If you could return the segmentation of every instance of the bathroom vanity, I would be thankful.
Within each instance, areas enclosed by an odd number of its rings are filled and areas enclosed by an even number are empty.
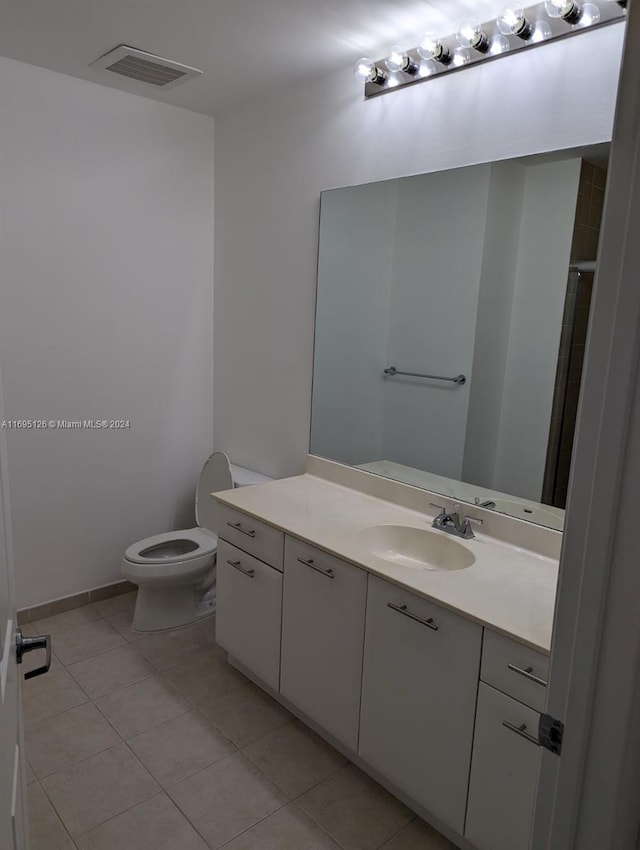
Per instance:
[[[544,702],[561,533],[476,508],[470,513],[485,524],[472,540],[461,540],[431,528],[434,495],[317,458],[309,458],[311,474],[215,495],[218,502],[218,559],[216,636],[231,662],[459,846],[481,850],[523,850],[527,849],[541,752],[537,744],[538,721]],[[529,547],[513,545],[520,536]]]

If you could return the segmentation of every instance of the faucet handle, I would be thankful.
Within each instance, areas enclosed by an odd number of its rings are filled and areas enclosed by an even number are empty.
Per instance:
[[[465,539],[470,539],[475,536],[472,527],[472,523],[482,527],[483,520],[472,516],[463,515],[460,521],[460,528],[461,536]]]
[[[481,527],[483,523],[483,519],[467,515],[464,515],[464,520],[468,521],[475,524]]]
[[[437,509],[440,513],[441,514],[446,514],[446,508],[443,506],[434,503],[430,503],[430,506]]]

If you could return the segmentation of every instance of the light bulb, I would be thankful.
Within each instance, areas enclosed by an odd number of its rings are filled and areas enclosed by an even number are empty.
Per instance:
[[[509,44],[508,39],[498,33],[493,36],[490,43],[489,53],[493,56],[501,55],[509,50]]]
[[[448,48],[438,39],[431,33],[426,33],[423,37],[417,48],[419,55],[424,59],[432,59],[444,65],[448,65],[452,62],[452,57]]]
[[[418,68],[417,63],[413,61],[406,51],[396,46],[392,48],[389,56],[384,63],[392,73],[403,72],[413,75],[417,74]]]
[[[469,50],[463,47],[459,47],[454,51],[452,60],[452,64],[456,67],[461,67],[470,62],[471,56]]]
[[[529,22],[525,15],[523,9],[514,6],[510,6],[505,8],[502,14],[497,20],[497,25],[500,32],[504,35],[515,35],[523,40],[528,40],[533,33],[534,26]]]
[[[600,18],[600,10],[597,5],[590,3],[585,3],[582,8],[582,15],[577,25],[580,27],[586,27],[591,26],[599,22]]]
[[[475,49],[482,53],[489,52],[489,40],[483,31],[480,23],[473,19],[468,19],[460,25],[457,35],[457,40],[462,47],[470,47]]]
[[[575,24],[582,18],[582,8],[576,0],[545,0],[545,9],[550,18],[560,18],[570,24]]]
[[[377,67],[373,60],[367,57],[358,59],[354,66],[354,74],[357,80],[362,83],[375,83],[380,85],[386,81],[386,74]]]
[[[418,76],[421,78],[426,78],[436,73],[437,71],[437,66],[434,61],[429,59],[430,60],[423,60],[420,64],[418,72]]]
[[[552,33],[551,28],[547,22],[543,21],[538,21],[536,24],[530,39],[532,43],[540,43],[551,37]]]

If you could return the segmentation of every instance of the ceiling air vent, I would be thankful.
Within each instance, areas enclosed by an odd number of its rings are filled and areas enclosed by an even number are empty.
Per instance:
[[[91,67],[112,72],[121,76],[161,88],[168,89],[202,74],[200,70],[124,45],[119,45],[90,64]]]

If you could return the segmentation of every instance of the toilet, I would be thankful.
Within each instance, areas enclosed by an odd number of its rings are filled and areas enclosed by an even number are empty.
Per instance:
[[[206,461],[202,469],[196,491],[195,506],[196,528],[151,536],[126,548],[121,567],[122,575],[139,587],[132,626],[135,631],[144,632],[160,631],[180,627],[214,614],[215,608],[215,588],[217,536],[211,529],[215,526],[215,503],[209,494],[237,487],[268,482],[274,479],[232,464],[224,452],[214,452]]]

